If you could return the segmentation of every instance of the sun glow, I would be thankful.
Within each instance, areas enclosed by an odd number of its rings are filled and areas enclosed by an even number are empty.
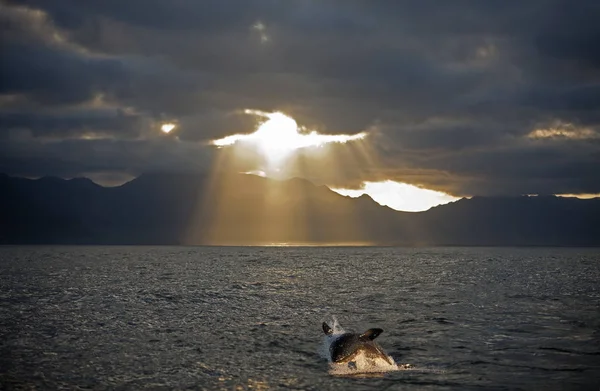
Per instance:
[[[173,123],[165,123],[161,125],[161,130],[162,132],[167,134],[171,132],[175,127],[176,125]]]
[[[218,147],[222,147],[231,146],[238,143],[247,143],[256,146],[267,159],[274,161],[279,161],[288,156],[294,151],[301,148],[314,147],[318,147],[330,143],[345,143],[349,141],[364,139],[367,134],[363,132],[353,135],[338,134],[336,135],[328,135],[320,134],[314,130],[310,132],[303,128],[299,128],[296,121],[292,118],[280,112],[269,113],[256,110],[245,110],[245,113],[255,115],[268,119],[260,124],[255,132],[250,134],[236,134],[212,141],[212,144]]]
[[[364,182],[361,189],[330,188],[334,191],[342,195],[355,198],[367,194],[375,201],[380,204],[399,211],[404,211],[415,212],[428,210],[432,207],[458,200],[458,198],[445,193],[427,189],[420,188],[413,185],[388,180],[380,182]]]

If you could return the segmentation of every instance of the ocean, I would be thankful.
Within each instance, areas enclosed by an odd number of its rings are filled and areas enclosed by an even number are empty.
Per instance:
[[[371,247],[218,247],[0,246],[0,389],[63,389],[350,390],[600,390],[600,248],[405,248]],[[322,349],[324,334],[320,325],[335,318],[344,329],[359,332],[375,326],[384,330],[376,341],[399,364],[410,364],[409,369],[387,372],[375,377],[332,375]]]

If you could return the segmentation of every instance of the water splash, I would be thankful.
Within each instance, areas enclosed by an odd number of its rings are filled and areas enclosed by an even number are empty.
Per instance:
[[[329,374],[336,376],[354,376],[377,375],[382,375],[385,373],[408,369],[405,365],[398,365],[391,356],[387,356],[391,360],[392,364],[381,358],[375,359],[369,358],[360,352],[350,363],[329,363]]]
[[[393,357],[386,355],[388,359],[367,357],[364,353],[360,353],[354,357],[352,361],[348,363],[336,363],[331,361],[330,345],[346,331],[339,323],[336,317],[332,316],[332,322],[326,322],[332,326],[333,333],[324,336],[323,341],[319,349],[319,353],[322,357],[326,358],[329,364],[329,374],[336,376],[359,376],[363,377],[380,376],[387,372],[412,369],[411,364],[397,364]]]
[[[330,320],[324,321],[333,329],[333,333],[328,335],[324,335],[322,342],[318,350],[319,355],[324,358],[327,359],[330,364],[332,363],[331,360],[330,347],[332,343],[336,339],[341,335],[345,333],[345,330],[341,326],[335,316],[332,316]]]

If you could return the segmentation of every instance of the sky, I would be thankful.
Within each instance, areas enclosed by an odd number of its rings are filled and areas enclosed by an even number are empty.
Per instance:
[[[543,0],[515,1],[289,0],[169,0],[88,1],[72,0],[0,0],[0,172],[23,176],[89,177],[102,184],[116,184],[151,170],[179,170],[259,172],[265,175],[297,176],[344,191],[375,189],[379,183],[405,184],[453,196],[544,194],[600,194],[600,23],[600,2]],[[263,156],[274,148],[263,143],[250,158],[243,150],[244,137],[235,147],[214,142],[233,135],[249,135],[258,130],[275,112],[293,120],[299,133],[315,136],[348,136],[349,140],[306,144],[273,158]]]

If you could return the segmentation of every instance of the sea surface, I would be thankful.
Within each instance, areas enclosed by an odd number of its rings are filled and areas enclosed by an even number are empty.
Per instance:
[[[600,249],[548,248],[204,247],[8,247],[0,247],[0,389],[74,389],[339,390],[600,390]],[[399,364],[411,364],[411,369],[388,372],[378,377],[340,377],[329,374],[327,361],[320,352],[324,335],[320,324],[335,317],[346,330],[361,332],[374,326],[385,330],[376,340]]]

